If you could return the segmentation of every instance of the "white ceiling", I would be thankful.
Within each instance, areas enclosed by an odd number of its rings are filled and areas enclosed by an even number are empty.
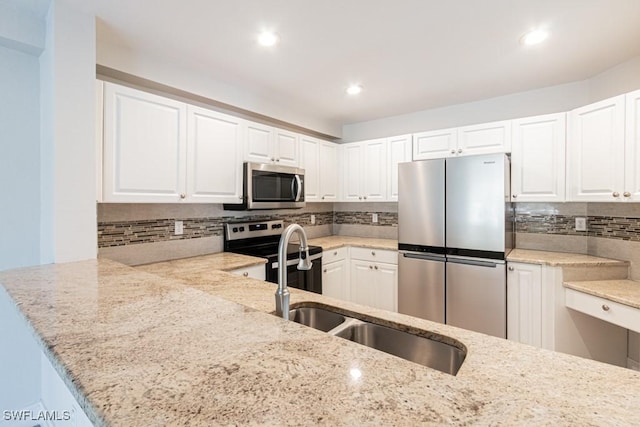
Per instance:
[[[225,0],[95,0],[98,40],[146,52],[168,61],[178,61],[225,83],[243,88],[293,109],[299,108],[312,112],[319,118],[345,124],[482,99],[589,78],[640,53],[640,0]],[[525,31],[541,26],[547,28],[552,34],[543,45],[525,48],[518,41]],[[282,41],[274,48],[262,48],[255,43],[255,37],[262,28],[275,29]],[[364,92],[356,98],[345,95],[344,90],[351,81],[364,85]]]

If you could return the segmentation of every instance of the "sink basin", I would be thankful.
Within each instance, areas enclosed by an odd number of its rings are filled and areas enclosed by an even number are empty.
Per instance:
[[[349,340],[399,357],[452,375],[456,375],[465,358],[465,352],[457,347],[428,338],[415,335],[402,331],[384,326],[358,321],[358,323],[350,325],[338,331],[335,335]]]
[[[409,333],[401,330],[364,321],[332,311],[329,307],[325,308],[312,306],[291,309],[289,313],[290,320],[328,333],[335,336],[420,364],[452,375],[456,375],[466,357],[466,351],[453,345],[447,344],[438,340]]]
[[[346,318],[344,316],[334,312],[320,308],[314,307],[303,307],[290,310],[289,318],[290,320],[322,331],[327,332],[335,328],[345,322]]]

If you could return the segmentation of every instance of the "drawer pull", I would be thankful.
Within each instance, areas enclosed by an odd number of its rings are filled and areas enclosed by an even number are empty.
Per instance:
[[[336,251],[334,251],[334,256],[337,256],[338,252]]]
[[[609,311],[610,309],[610,307],[608,305],[604,304],[602,306],[603,311]]]
[[[513,266],[509,266],[508,269],[508,271],[512,272],[513,270],[514,272],[514,267]]]
[[[248,277],[249,273],[248,272],[244,272],[243,275],[244,277]]]
[[[326,273],[327,273],[327,269],[324,269],[323,272]]]
[[[375,251],[373,251],[371,252],[372,256],[375,256],[376,255]]]

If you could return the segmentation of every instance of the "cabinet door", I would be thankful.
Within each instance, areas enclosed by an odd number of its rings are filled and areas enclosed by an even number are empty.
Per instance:
[[[364,161],[361,187],[364,191],[363,200],[372,201],[382,201],[386,200],[387,151],[387,143],[386,139],[376,139],[364,143]]]
[[[111,83],[105,83],[104,88],[105,103],[104,138],[104,186],[103,197],[106,202],[176,202],[185,194],[186,160],[186,104],[162,97]]]
[[[625,183],[623,197],[624,199],[636,202],[640,202],[640,90],[626,95],[626,124],[625,147]]]
[[[328,263],[323,266],[322,287],[322,294],[331,297],[347,301],[350,301],[350,293],[349,282],[348,265],[346,259],[342,259],[334,262]]]
[[[375,297],[374,307],[396,312],[397,312],[397,302],[398,266],[390,264],[378,263],[374,265],[375,280],[374,299]]]
[[[189,105],[188,109],[187,182],[187,201],[192,202],[223,203],[238,203],[242,198],[242,123],[240,119],[213,111]]]
[[[457,149],[457,129],[454,128],[432,131],[417,133],[413,135],[413,160],[424,160],[429,159],[444,158],[451,155],[454,155]]]
[[[567,201],[618,201],[623,198],[624,174],[624,140],[625,96],[621,95],[570,111],[568,118],[567,163]]]
[[[299,136],[295,133],[279,129],[275,129],[274,134],[274,147],[273,152],[276,163],[287,166],[297,167],[299,162],[298,156]]]
[[[363,155],[364,149],[362,143],[352,143],[344,145],[342,153],[343,153],[343,199],[346,201],[355,201],[362,200],[361,185],[363,173],[362,169],[363,165]]]
[[[323,201],[336,201],[338,198],[338,178],[339,174],[338,163],[338,145],[333,143],[323,141],[320,145],[319,166],[320,164],[320,199]]]
[[[503,152],[507,153],[511,151],[511,121],[502,121],[463,127],[458,129],[458,147],[456,153],[458,155],[470,155],[499,153]]]
[[[542,299],[541,266],[531,264],[509,263],[507,278],[507,338],[516,341],[538,347],[542,346]]]
[[[412,136],[410,135],[397,136],[399,137],[388,138],[388,144],[387,193],[387,200],[398,201],[398,163],[407,162],[411,161],[411,150]]]
[[[350,287],[351,301],[360,304],[374,307],[378,300],[375,294],[375,275],[373,267],[373,263],[360,260],[351,260],[350,275]]]
[[[565,157],[566,113],[562,113],[513,120],[512,156],[511,167],[512,201],[525,202],[562,202],[565,198]]]
[[[262,163],[271,163],[275,162],[275,155],[272,148],[273,144],[273,130],[271,127],[251,122],[247,122],[245,132],[245,155],[244,157],[246,161]]]
[[[305,190],[305,199],[307,202],[320,200],[320,175],[321,175],[319,158],[320,152],[320,141],[316,139],[304,136],[300,137],[300,167],[305,170],[305,180],[304,184]]]

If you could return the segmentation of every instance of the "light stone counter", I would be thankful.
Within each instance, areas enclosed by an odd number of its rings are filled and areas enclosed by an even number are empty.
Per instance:
[[[165,270],[162,277],[142,271],[153,266],[136,269],[108,260],[91,261],[36,267],[0,272],[0,281],[17,306],[53,364],[96,425],[294,425],[628,425],[640,420],[640,373],[584,359],[540,349],[428,321],[292,290],[292,303],[312,302],[333,305],[346,312],[360,312],[411,330],[415,328],[455,339],[467,348],[467,357],[456,377],[272,316],[275,285],[214,270],[189,281],[178,262],[173,271]],[[359,369],[361,376],[351,376],[352,369]],[[7,297],[0,286],[0,297]]]
[[[308,244],[323,247],[324,251],[338,248],[346,246],[354,246],[384,250],[398,250],[398,241],[393,239],[368,238],[347,236],[330,236],[326,237],[310,239]]]
[[[585,281],[565,282],[564,287],[592,295],[600,297],[632,307],[640,309],[640,282],[629,280],[596,280],[592,281]]]
[[[142,266],[154,266],[145,268],[146,271],[162,275],[165,272],[175,271],[177,266],[184,273],[205,273],[212,270],[230,271],[262,264],[266,264],[267,260],[264,258],[250,256],[228,252],[218,253],[155,263]]]
[[[587,267],[622,266],[629,265],[629,262],[580,254],[519,249],[513,249],[507,257],[507,261],[547,265],[551,266],[570,267]]]

